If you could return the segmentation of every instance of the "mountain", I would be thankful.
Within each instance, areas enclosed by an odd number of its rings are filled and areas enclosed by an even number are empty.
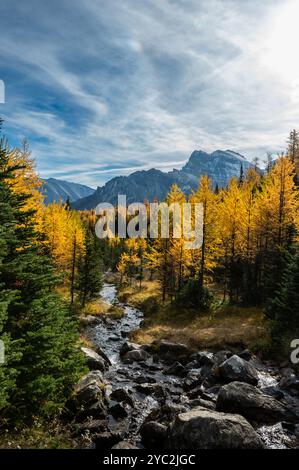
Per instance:
[[[175,183],[187,194],[198,187],[198,181],[200,176],[207,175],[211,178],[214,186],[225,187],[232,177],[239,177],[241,166],[245,172],[248,168],[253,167],[253,164],[246,160],[244,156],[230,150],[223,151],[218,150],[210,154],[202,151],[196,150],[191,155],[188,161],[181,170],[174,170],[170,172],[163,172],[156,169],[152,169],[145,171],[137,171],[128,176],[124,176],[116,177],[107,182],[104,186],[98,187],[94,193],[75,202],[72,207],[79,210],[96,208],[94,207],[101,202],[117,203],[117,195],[122,194],[127,196],[127,203],[138,202],[143,202],[145,198],[151,202],[155,199],[163,200],[169,191],[171,185]]]
[[[81,184],[69,182],[52,178],[47,179],[43,179],[43,184],[41,188],[41,192],[45,195],[45,203],[47,204],[55,201],[58,202],[60,201],[65,202],[69,198],[70,202],[72,202],[82,198],[89,197],[95,192],[95,190],[87,186]]]

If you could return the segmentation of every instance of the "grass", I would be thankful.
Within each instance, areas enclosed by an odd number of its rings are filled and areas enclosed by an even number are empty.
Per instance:
[[[132,339],[139,343],[149,343],[157,339],[165,339],[186,344],[195,349],[225,349],[240,350],[240,348],[248,348],[257,353],[266,354],[270,348],[270,339],[267,331],[267,327],[262,310],[254,307],[248,308],[237,306],[224,306],[211,313],[204,313],[199,311],[181,308],[166,302],[162,304],[160,286],[157,281],[143,281],[141,290],[136,286],[129,286],[120,289],[120,298],[141,309],[145,314],[145,319],[140,330],[135,332]]]
[[[66,426],[61,424],[58,420],[54,420],[54,422],[48,423],[37,421],[31,426],[22,427],[21,429],[16,428],[12,430],[5,429],[1,431],[0,438],[0,449],[68,449],[88,447],[88,443],[84,437],[84,436],[74,439],[72,436],[71,430]]]

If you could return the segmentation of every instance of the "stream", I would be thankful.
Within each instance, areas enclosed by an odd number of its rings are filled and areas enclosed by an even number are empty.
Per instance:
[[[139,432],[140,427],[149,414],[153,414],[162,404],[169,403],[174,406],[190,409],[189,398],[183,388],[183,379],[177,376],[164,374],[165,363],[150,355],[145,361],[127,363],[123,362],[120,353],[124,342],[129,340],[132,332],[138,329],[143,318],[143,312],[129,305],[121,303],[118,299],[116,286],[105,282],[100,293],[102,300],[110,306],[118,306],[124,308],[124,315],[120,318],[113,318],[107,317],[99,323],[88,327],[87,334],[95,346],[100,346],[111,362],[109,369],[103,374],[107,384],[106,394],[111,407],[117,403],[109,398],[113,390],[120,389],[128,391],[134,402],[134,406],[126,408],[126,416],[114,417],[109,413],[109,427],[112,432],[119,432],[123,435],[122,439],[139,448],[143,448]],[[284,429],[281,422],[273,425],[258,426],[257,432],[268,448],[283,448],[296,447],[296,438]],[[278,387],[278,369],[261,363],[258,359],[253,359],[252,363],[258,371],[259,381],[258,387],[264,391]],[[212,401],[216,399],[211,388],[210,396]],[[199,369],[190,369],[191,373],[199,372]],[[163,397],[159,394],[163,387]],[[213,356],[213,354],[204,352],[208,355]],[[294,401],[293,397],[286,398]]]

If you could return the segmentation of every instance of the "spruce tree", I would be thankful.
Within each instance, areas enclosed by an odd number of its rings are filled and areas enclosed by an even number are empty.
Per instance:
[[[78,264],[78,287],[79,299],[83,308],[87,302],[92,300],[98,295],[102,285],[102,260],[100,246],[99,242],[92,233],[89,228],[87,228],[85,238],[85,252],[80,256]]]
[[[72,386],[84,369],[82,357],[77,348],[78,334],[75,322],[58,296],[54,291],[57,281],[51,261],[44,253],[38,243],[33,220],[34,211],[23,208],[29,195],[17,194],[12,191],[16,167],[9,167],[9,150],[2,145],[0,149],[0,223],[2,229],[0,233],[1,258],[0,277],[1,333],[8,344],[8,367],[10,364],[11,376],[0,375],[0,388],[6,390],[10,384],[9,394],[1,392],[1,413],[14,419],[29,418],[34,415],[48,417],[62,406]]]
[[[282,277],[280,286],[273,300],[270,301],[266,311],[267,315],[270,319],[272,339],[276,345],[283,345],[286,339],[288,340],[298,338],[299,332],[299,292],[298,288],[299,284],[299,250],[297,246],[295,254],[290,252],[287,256],[288,261],[287,266]]]

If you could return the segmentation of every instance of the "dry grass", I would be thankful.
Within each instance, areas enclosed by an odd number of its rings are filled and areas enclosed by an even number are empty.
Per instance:
[[[261,309],[230,306],[223,307],[214,312],[209,314],[194,310],[187,310],[173,306],[168,302],[162,305],[159,283],[155,281],[144,281],[141,292],[137,287],[130,286],[120,290],[121,298],[136,306],[145,312],[145,321],[141,329],[134,334],[133,340],[140,343],[149,343],[156,339],[165,339],[184,343],[195,349],[238,349],[247,347],[256,352],[266,353],[270,346],[270,342],[263,314]]]

